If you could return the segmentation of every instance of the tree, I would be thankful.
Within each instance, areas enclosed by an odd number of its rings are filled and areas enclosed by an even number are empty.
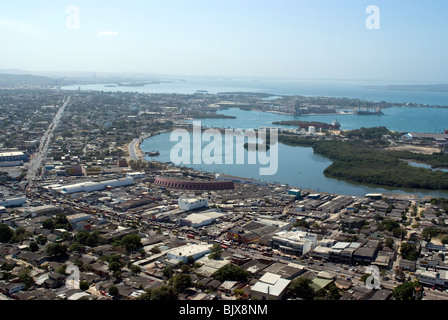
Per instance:
[[[90,287],[89,283],[86,281],[84,280],[80,282],[79,286],[80,290],[85,291],[89,289]]]
[[[9,242],[14,235],[14,233],[12,229],[8,226],[5,224],[0,224],[0,242],[6,243]]]
[[[46,253],[51,256],[57,257],[58,256],[62,256],[66,254],[67,250],[67,246],[62,244],[59,244],[51,243],[46,246]]]
[[[89,233],[88,232],[84,230],[81,230],[77,232],[74,237],[74,241],[81,244],[86,245],[87,239],[89,237]]]
[[[20,280],[24,283],[26,289],[30,288],[34,283],[32,276],[30,275],[31,271],[31,269],[30,268],[26,268],[21,271],[20,272],[18,276]]]
[[[401,238],[402,241],[404,238],[407,234],[407,233],[406,229],[398,227],[399,228],[394,228],[392,231],[394,237],[397,238]]]
[[[13,242],[18,243],[16,242],[21,242],[29,236],[32,235],[28,232],[27,232],[25,228],[21,227],[15,229],[13,238],[9,241]]]
[[[30,251],[35,252],[39,250],[39,247],[37,243],[33,241],[33,242],[30,243],[29,247]]]
[[[88,234],[87,238],[85,240],[85,245],[91,247],[95,247],[99,245],[100,244],[105,243],[105,239],[103,238],[99,232],[100,231],[95,231],[95,232]]]
[[[172,266],[171,265],[167,265],[163,270],[163,275],[167,278],[171,278],[173,275],[174,271]]]
[[[141,273],[141,267],[137,265],[132,265],[130,269],[132,273],[132,274],[136,275],[140,273]]]
[[[372,274],[366,273],[361,276],[361,281],[365,284],[367,280],[371,275]]]
[[[49,218],[47,219],[42,223],[42,227],[45,229],[53,230],[55,227],[52,219]]]
[[[218,244],[214,244],[211,249],[211,251],[208,257],[210,258],[208,259],[216,260],[221,258],[222,251],[223,251],[222,247]]]
[[[40,245],[45,245],[47,243],[47,239],[46,236],[42,235],[38,235],[36,239],[36,243]]]
[[[423,229],[421,235],[424,240],[429,241],[432,239],[430,238],[437,236],[438,232],[437,228],[431,227],[427,227]]]
[[[193,265],[195,261],[194,257],[190,255],[190,256],[187,257],[187,265],[191,266],[192,265]]]
[[[223,282],[226,281],[239,281],[243,282],[247,281],[250,276],[250,272],[247,271],[243,269],[242,268],[230,263],[222,267],[212,274],[212,278],[213,277],[218,280]]]
[[[175,291],[172,287],[165,285],[163,285],[151,291],[151,300],[177,300],[177,295]]]
[[[139,235],[135,234],[130,234],[123,237],[123,239],[121,241],[121,245],[125,246],[127,251],[134,251],[139,248],[143,246],[141,242],[141,239]]]
[[[385,243],[386,247],[388,247],[392,249],[394,245],[394,241],[393,238],[388,237],[387,239],[386,237]]]
[[[416,245],[412,243],[406,242],[401,245],[401,247],[400,252],[403,258],[409,260],[413,261],[417,260],[418,256],[418,254],[416,251]]]
[[[192,286],[192,280],[189,274],[178,273],[180,274],[176,274],[173,278],[171,278],[169,282],[177,293],[179,293]]]
[[[404,282],[406,283],[401,284],[394,288],[393,292],[393,296],[398,300],[412,300],[416,299],[414,298],[416,283],[412,282]]]
[[[108,294],[112,296],[113,298],[117,298],[120,294],[118,288],[115,286],[110,286],[108,290]]]
[[[379,225],[379,230],[383,230],[392,231],[396,228],[399,228],[400,225],[399,224],[397,221],[390,219],[384,219]]]
[[[289,286],[289,290],[294,296],[307,300],[312,300],[314,297],[315,293],[311,285],[312,280],[308,278],[303,276],[299,276],[299,277],[293,280],[292,281]]]
[[[441,241],[443,242],[441,243],[445,245],[448,244],[448,235],[447,235],[443,237]]]
[[[332,284],[331,283],[328,287],[329,299],[334,300],[339,300],[341,297],[341,293],[340,295],[339,290],[336,285]]]
[[[71,252],[75,252],[82,253],[85,251],[85,246],[79,243],[75,242],[71,244],[68,250]]]
[[[155,254],[161,253],[161,251],[159,247],[158,246],[154,246],[154,247],[150,249],[151,252]]]
[[[117,272],[121,271],[121,269],[123,266],[120,262],[116,261],[113,261],[109,263],[108,267],[109,271],[113,272]]]
[[[242,289],[235,289],[234,288],[233,293],[235,296],[236,297],[239,299],[246,296],[246,294],[244,290]]]
[[[294,223],[293,227],[301,227],[307,229],[311,228],[310,227],[309,223],[307,221],[303,220],[298,220]]]
[[[68,266],[64,264],[62,265],[55,270],[55,272],[60,274],[65,275],[66,273],[67,267]]]

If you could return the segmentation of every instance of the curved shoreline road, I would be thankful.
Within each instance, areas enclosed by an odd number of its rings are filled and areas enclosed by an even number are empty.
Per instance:
[[[149,133],[141,136],[138,138],[133,139],[128,145],[128,149],[129,157],[133,160],[137,161],[141,159],[145,160],[144,159],[144,153],[141,151],[140,146],[141,142],[146,139],[150,137],[158,134],[161,133],[160,131],[153,134]]]
[[[57,127],[66,107],[70,101],[71,97],[69,95],[55,115],[51,123],[40,140],[40,144],[37,152],[28,164],[27,173],[25,180],[27,188],[31,188],[32,187],[38,171],[42,164],[45,159],[47,150],[53,136],[53,132]]]
[[[132,159],[133,160],[137,161],[139,158],[137,154],[137,149],[136,151],[137,145],[137,143],[142,139],[140,138],[134,138],[128,145],[128,151],[129,155]]]

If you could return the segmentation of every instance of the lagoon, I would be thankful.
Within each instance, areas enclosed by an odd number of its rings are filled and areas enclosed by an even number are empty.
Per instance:
[[[275,175],[259,175],[260,164],[249,164],[247,160],[242,164],[236,164],[236,160],[231,164],[227,164],[223,159],[222,164],[192,164],[192,161],[184,166],[194,169],[214,173],[221,173],[261,180],[273,183],[286,184],[292,187],[314,190],[320,192],[349,195],[364,195],[368,193],[404,193],[415,194],[421,196],[429,195],[439,197],[448,197],[448,192],[433,190],[409,189],[405,190],[399,189],[389,189],[351,183],[335,179],[325,177],[323,172],[332,162],[328,159],[314,153],[312,148],[298,147],[289,146],[279,143],[278,146],[278,169]],[[142,151],[158,150],[161,155],[154,157],[145,156],[145,159],[150,161],[171,162],[170,155],[171,150],[177,142],[175,141],[170,141],[171,132],[166,132],[144,140],[141,145]],[[248,159],[248,151],[245,149],[245,159]],[[224,160],[225,155],[225,147],[222,156]],[[204,142],[203,147],[208,144]]]

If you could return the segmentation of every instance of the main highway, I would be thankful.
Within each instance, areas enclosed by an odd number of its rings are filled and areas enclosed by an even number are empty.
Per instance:
[[[68,96],[63,104],[59,109],[55,115],[51,123],[41,138],[40,143],[38,150],[34,155],[30,161],[27,168],[27,174],[24,180],[28,190],[33,187],[35,179],[36,179],[39,171],[46,157],[47,150],[53,136],[53,132],[57,127],[64,112],[66,107],[70,101],[71,96]]]

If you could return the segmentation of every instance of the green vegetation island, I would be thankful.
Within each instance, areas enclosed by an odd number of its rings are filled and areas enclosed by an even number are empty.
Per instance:
[[[388,140],[384,137],[396,138],[398,134],[390,131],[384,127],[364,128],[343,132],[348,141],[330,139],[329,137],[317,138],[307,138],[283,134],[279,135],[279,142],[293,146],[312,147],[315,153],[330,159],[333,163],[323,171],[325,176],[346,181],[385,187],[439,190],[448,190],[448,172],[420,168],[409,165],[407,161],[414,161],[427,164],[434,168],[448,168],[448,156],[442,153],[424,154],[415,153],[408,151],[386,150],[389,145]]]
[[[236,119],[236,117],[235,116],[220,114],[213,112],[203,112],[199,113],[196,113],[192,114],[192,117],[196,119],[216,118],[217,119]]]

